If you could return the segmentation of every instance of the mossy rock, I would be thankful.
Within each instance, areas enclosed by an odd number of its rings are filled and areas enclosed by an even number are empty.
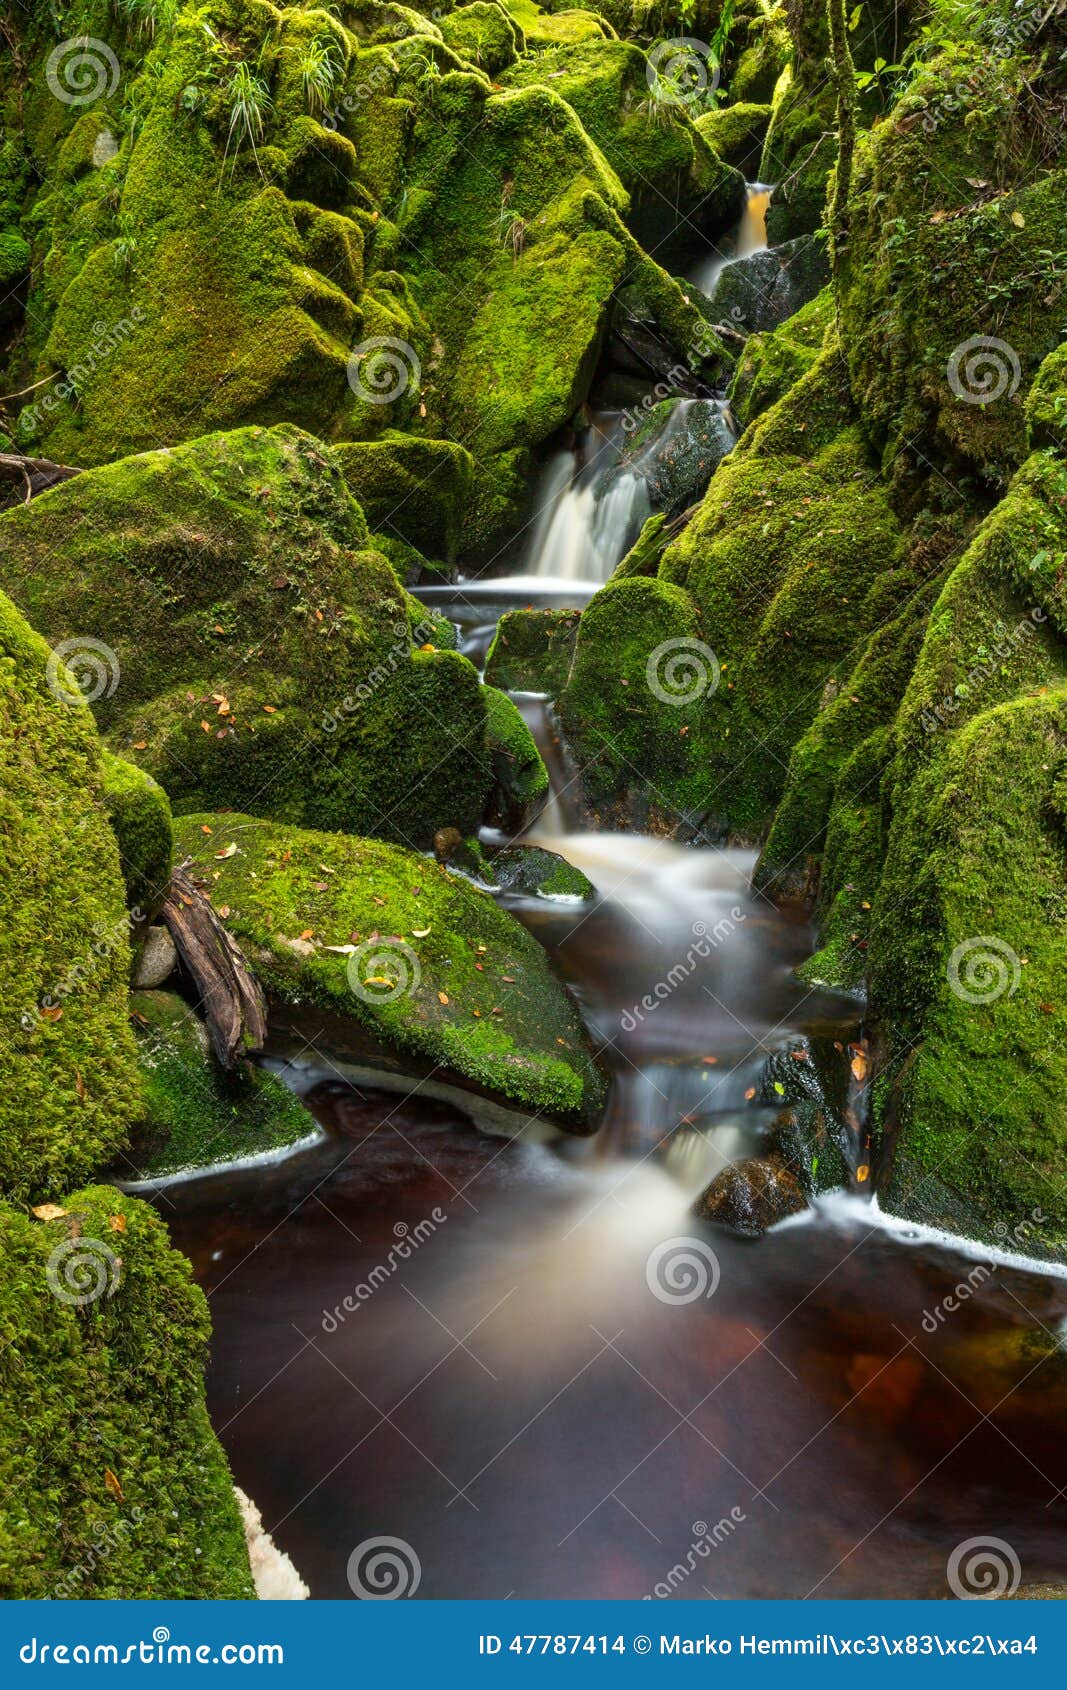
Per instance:
[[[177,994],[167,991],[141,991],[131,994],[130,1007],[143,1083],[143,1109],[131,1134],[131,1144],[113,1168],[119,1181],[149,1180],[279,1152],[314,1133],[314,1120],[293,1094],[272,1074],[243,1061],[234,1073],[224,1072],[214,1057],[205,1026],[190,1006]]]
[[[611,582],[592,599],[581,616],[572,670],[559,702],[560,722],[581,771],[581,787],[591,813],[604,825],[646,825],[656,831],[673,830],[683,814],[699,808],[707,787],[701,766],[702,706],[707,689],[714,686],[714,654],[703,637],[704,625],[697,602],[678,586],[661,580],[636,577]]]
[[[597,40],[558,48],[521,61],[503,79],[514,87],[548,84],[575,112],[631,196],[626,222],[638,240],[673,263],[695,255],[706,240],[724,231],[738,217],[744,202],[744,177],[731,165],[724,163],[683,104],[674,105],[666,122],[650,96],[649,64],[642,50],[629,42]]]
[[[411,627],[423,618],[384,559],[368,549],[366,523],[328,449],[294,428],[215,435],[85,473],[0,518],[9,587],[24,610],[53,640],[103,641],[106,676],[92,704],[113,748],[162,783],[177,811],[210,805],[253,805],[266,813],[427,844],[442,825],[476,829],[491,785],[484,700],[473,665],[452,651],[414,649]]]
[[[816,363],[834,319],[832,292],[827,288],[771,332],[751,336],[746,343],[729,388],[730,404],[741,430],[777,402]]]
[[[636,541],[614,570],[611,579],[616,581],[635,576],[655,576],[662,556],[671,538],[671,533],[667,526],[666,514],[662,511],[653,514],[646,520]]]
[[[492,686],[486,686],[484,690],[488,714],[488,741],[493,770],[494,786],[487,811],[487,821],[513,834],[521,831],[547,797],[549,790],[549,777],[534,738],[517,707],[505,693]]]
[[[179,844],[206,880],[216,907],[228,906],[227,924],[269,992],[287,1004],[317,1007],[346,1018],[399,1058],[429,1064],[516,1110],[532,1112],[577,1131],[592,1130],[605,1092],[578,1015],[535,940],[487,894],[420,856],[383,842],[305,831],[235,815],[188,818],[179,831]],[[232,856],[218,857],[232,842],[237,848]]]
[[[499,622],[486,660],[485,679],[490,685],[512,692],[533,692],[555,697],[562,691],[570,670],[580,613],[577,609],[547,610],[522,609],[506,612]]]
[[[205,1411],[203,1378],[209,1332],[207,1304],[184,1257],[171,1249],[165,1227],[152,1207],[99,1185],[63,1197],[46,1220],[0,1204],[0,1273],[5,1341],[0,1359],[0,1586],[8,1599],[247,1599],[254,1595],[242,1525],[228,1468]]]
[[[333,453],[372,530],[408,544],[429,558],[451,564],[456,559],[472,487],[475,467],[470,454],[456,443],[388,432],[373,441],[338,444]]]
[[[169,801],[163,789],[144,770],[104,750],[101,759],[104,805],[112,829],[117,840],[128,905],[136,921],[145,922],[158,911],[169,885],[172,865],[172,819]]]
[[[438,19],[441,35],[447,44],[482,71],[495,77],[515,61],[516,55],[524,49],[525,43],[521,29],[498,0],[473,0],[472,4],[462,6]]]
[[[495,882],[501,890],[550,900],[559,899],[588,901],[596,896],[595,888],[584,873],[558,854],[530,844],[506,848],[494,854],[492,865]]]
[[[696,120],[697,129],[713,150],[726,164],[739,171],[748,180],[756,179],[771,115],[771,105],[744,101],[740,101],[699,116]]]
[[[86,1178],[124,1139],[139,1096],[133,1046],[126,1019],[130,929],[117,848],[101,799],[100,747],[91,714],[84,704],[76,681],[7,599],[0,596],[0,714],[3,769],[0,775],[0,832],[5,840],[4,871],[6,902],[0,957],[2,1120],[0,1124],[0,1184],[9,1196],[46,1198]]]

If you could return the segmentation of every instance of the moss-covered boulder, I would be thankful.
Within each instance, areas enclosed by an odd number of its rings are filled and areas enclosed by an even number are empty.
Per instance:
[[[695,120],[698,131],[724,163],[736,169],[749,181],[757,178],[772,109],[770,104],[739,101],[704,114]]]
[[[809,370],[819,357],[834,319],[834,306],[831,291],[827,288],[771,332],[750,336],[734,372],[728,396],[736,420],[741,430],[777,402]]]
[[[584,873],[557,853],[532,845],[521,845],[506,848],[495,853],[492,862],[493,879],[502,891],[550,900],[587,901],[595,897],[595,888]]]
[[[116,837],[129,908],[137,922],[146,922],[159,909],[170,882],[172,863],[172,819],[169,801],[163,789],[147,772],[104,749],[101,758],[104,805],[111,828]]]
[[[160,1217],[145,1204],[99,1186],[78,1191],[32,1217],[0,1203],[0,1271],[4,1340],[0,1361],[0,1590],[6,1598],[239,1599],[253,1596],[244,1534],[227,1466],[205,1410],[203,1374],[209,1330],[207,1305],[186,1260],[171,1249]]]
[[[416,648],[411,630],[422,618],[384,558],[367,548],[365,521],[328,449],[300,431],[284,427],[216,435],[88,472],[0,518],[9,589],[29,617],[52,640],[94,658],[92,706],[113,748],[163,785],[177,811],[203,805],[253,805],[265,813],[424,843],[444,824],[476,829],[491,785],[484,700],[475,669],[456,652]]]
[[[131,994],[130,1011],[137,1044],[137,1059],[142,1078],[143,1102],[127,1148],[113,1167],[119,1181],[146,1180],[278,1153],[315,1132],[313,1120],[302,1104],[273,1074],[243,1061],[235,1072],[224,1072],[214,1057],[205,1025],[182,998],[170,991],[141,991]]]
[[[81,701],[76,678],[29,627],[8,599],[0,597],[0,833],[4,839],[3,882],[6,909],[0,929],[0,1084],[0,1186],[8,1196],[49,1196],[84,1179],[122,1142],[139,1097],[133,1046],[126,1020],[126,993],[130,967],[129,924],[116,844],[104,809],[98,740],[91,714]]]
[[[522,609],[506,612],[499,622],[486,660],[485,679],[490,685],[512,692],[529,691],[556,697],[563,688],[570,670],[580,612],[576,610],[544,610]]]
[[[486,894],[436,864],[388,843],[306,831],[235,815],[189,818],[178,835],[220,912],[267,989],[285,1003],[330,1012],[364,1031],[370,1044],[519,1110],[583,1132],[593,1128],[603,1097],[603,1085],[578,1015],[535,940]]]
[[[530,729],[512,700],[503,692],[491,686],[484,688],[488,714],[488,741],[493,770],[494,788],[489,801],[487,820],[511,833],[519,832],[548,796],[549,777]]]
[[[334,452],[342,473],[376,534],[405,542],[432,560],[454,563],[460,543],[474,477],[474,464],[467,450],[453,442],[388,432],[373,441],[339,444]]]

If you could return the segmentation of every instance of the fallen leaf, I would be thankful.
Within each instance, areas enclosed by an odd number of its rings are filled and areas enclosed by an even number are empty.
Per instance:
[[[112,1231],[124,1233],[127,1227],[127,1221],[125,1216],[121,1214],[109,1216],[109,1226]]]
[[[207,824],[201,824],[201,832],[206,835],[210,835],[213,833],[213,829]]]
[[[54,1023],[62,1018],[64,1012],[62,1006],[52,1005],[53,1006],[42,1007],[39,1012],[42,1020],[49,1023]]]
[[[447,994],[441,991],[437,993],[440,1004],[446,1005],[450,1002]]]
[[[204,732],[208,733],[212,732],[210,724],[206,721],[201,719],[200,726]]]
[[[139,750],[143,750],[147,748],[147,741],[141,740],[143,741],[134,742],[133,749]]]
[[[704,1056],[701,1060],[704,1065],[712,1066],[718,1064],[719,1060],[718,1056]]]
[[[432,932],[430,927],[412,929],[412,936],[420,939],[427,936]]]
[[[746,1101],[752,1100],[756,1095],[756,1087],[750,1087],[745,1090],[744,1096]]]
[[[217,859],[228,859],[235,855],[237,851],[237,845],[232,842],[227,846],[214,854]]]
[[[850,1066],[852,1075],[856,1082],[861,1084],[865,1082],[867,1071],[867,1061],[865,1055],[861,1052],[857,1052],[852,1058]]]
[[[298,937],[303,941],[309,941],[313,936],[314,932],[314,928],[309,928],[302,931]]]
[[[865,1182],[869,1177],[869,1165],[863,1164],[856,1169],[856,1177],[858,1182]]]
[[[275,706],[265,704],[261,707],[265,713],[273,714],[278,712],[277,711]]]
[[[1022,213],[1017,210],[1011,213],[1011,221],[1015,227],[1022,229],[1026,226],[1025,222],[1025,218]]]
[[[230,915],[230,906],[226,905],[218,906],[218,915],[224,920]]]
[[[228,699],[223,695],[213,695],[216,699],[218,707],[217,714],[222,715],[229,715],[231,712],[231,707]]]
[[[115,1496],[120,1501],[125,1501],[124,1493],[117,1477],[110,1468],[105,1467],[104,1474],[104,1480],[107,1487]]]
[[[54,1220],[66,1215],[68,1211],[62,1207],[51,1203],[46,1203],[33,1208],[32,1212],[34,1216],[46,1222]]]

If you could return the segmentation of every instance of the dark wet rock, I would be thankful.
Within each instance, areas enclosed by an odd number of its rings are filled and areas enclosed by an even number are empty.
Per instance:
[[[711,296],[711,314],[723,322],[754,333],[767,331],[776,327],[815,297],[828,280],[828,264],[824,250],[813,236],[803,235],[775,248],[756,252],[728,264],[721,273]]]
[[[595,888],[583,872],[556,853],[534,846],[519,846],[501,850],[492,858],[492,869],[497,883],[503,890],[546,898],[563,897],[589,899],[595,896]]]
[[[672,398],[657,404],[634,432],[619,473],[638,473],[645,482],[652,509],[663,512],[669,520],[675,518],[702,496],[717,466],[735,444],[735,436],[724,408],[715,401]]]
[[[451,870],[489,884],[495,884],[495,879],[487,858],[477,838],[473,837],[464,838],[456,828],[441,829],[434,837],[434,850],[437,860]]]
[[[724,1170],[700,1197],[695,1209],[697,1215],[746,1238],[757,1238],[779,1221],[806,1208],[807,1201],[798,1176],[789,1162],[778,1153],[766,1156],[749,1158]]]

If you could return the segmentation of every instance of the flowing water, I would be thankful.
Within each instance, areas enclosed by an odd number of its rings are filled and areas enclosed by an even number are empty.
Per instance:
[[[760,1069],[776,1052],[848,1044],[861,1013],[853,1001],[798,985],[793,970],[813,946],[807,923],[750,893],[751,854],[577,831],[571,774],[544,698],[517,699],[547,757],[554,793],[532,836],[586,870],[599,895],[588,904],[508,897],[576,994],[612,1082],[604,1123],[593,1139],[492,1139],[476,1131],[457,1104],[345,1083],[323,1049],[305,1049],[297,1069],[326,1137],[287,1161],[171,1185],[157,1200],[209,1297],[214,1321],[209,1406],[235,1474],[317,1597],[349,1597],[365,1588],[367,1540],[387,1539],[402,1584],[419,1568],[419,1597],[949,1596],[946,1567],[959,1544],[994,1537],[996,1565],[1030,1583],[1067,1577],[1064,1528],[1067,1276],[887,1218],[873,1203],[840,1192],[750,1244],[693,1218],[693,1199],[722,1167],[765,1146],[772,1112],[758,1105]],[[596,499],[590,465],[549,465],[552,490],[521,578],[424,591],[460,622],[465,650],[480,659],[497,616],[515,602],[581,604],[628,544],[640,504]],[[618,455],[615,423],[599,420],[597,449]]]
[[[739,223],[695,266],[691,274],[692,283],[710,298],[724,269],[730,264],[768,249],[767,230],[767,217],[773,189],[766,184],[750,183],[747,190],[746,205]]]

